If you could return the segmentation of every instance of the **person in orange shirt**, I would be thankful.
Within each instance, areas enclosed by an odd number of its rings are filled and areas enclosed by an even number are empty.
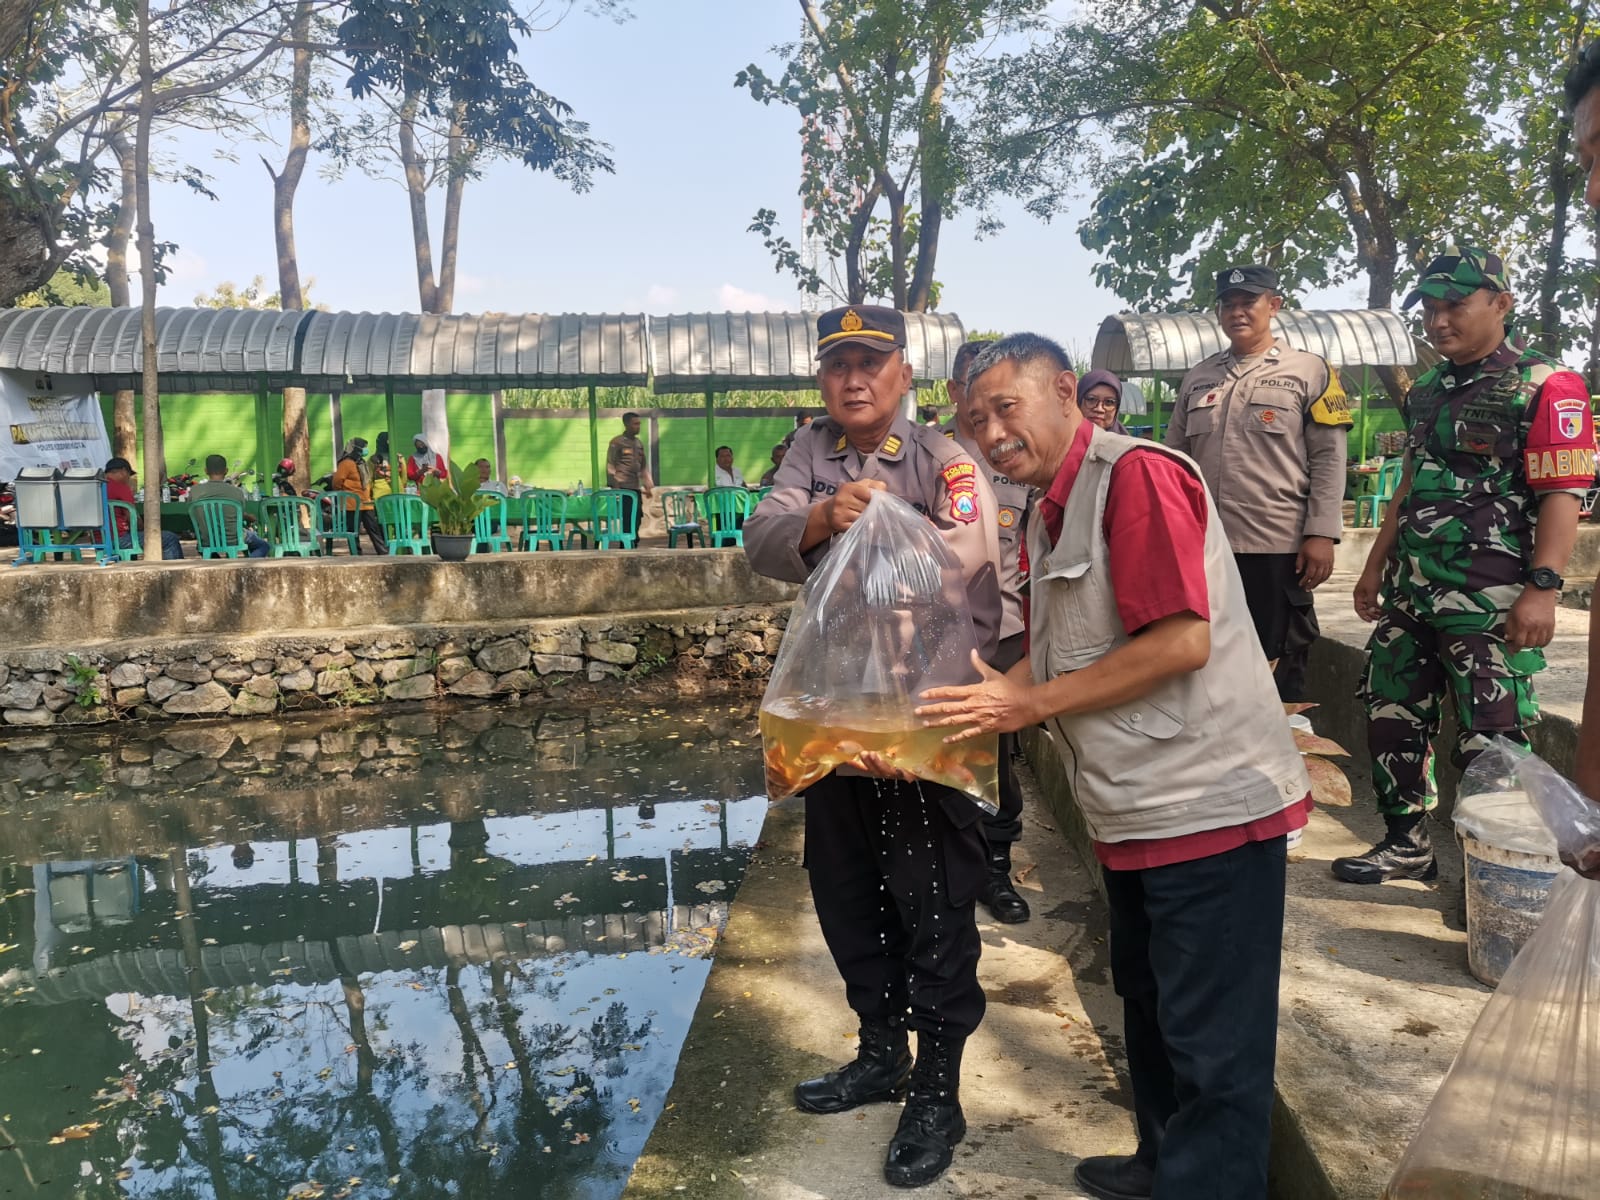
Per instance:
[[[377,554],[386,554],[388,550],[381,526],[377,520],[370,491],[370,469],[364,461],[367,443],[365,439],[354,438],[347,443],[334,472],[332,483],[332,490],[353,493],[359,497],[359,517],[361,529],[365,531]]]

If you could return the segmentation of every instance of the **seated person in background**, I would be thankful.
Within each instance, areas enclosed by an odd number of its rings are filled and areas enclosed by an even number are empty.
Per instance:
[[[388,549],[381,525],[377,519],[370,490],[371,484],[370,467],[364,462],[367,444],[364,438],[352,438],[346,445],[332,477],[332,490],[352,493],[359,498],[359,521],[361,529],[365,530],[376,554],[387,554]]]
[[[374,503],[386,496],[393,494],[393,482],[391,469],[389,463],[381,457],[375,457],[372,462],[372,479],[370,487],[370,496]]]
[[[773,486],[775,477],[787,452],[788,446],[784,442],[773,447],[771,453],[772,467],[761,476],[758,486],[765,487]]]
[[[794,415],[795,427],[785,437],[783,441],[785,448],[790,446],[799,432],[813,421],[813,413],[804,412]]]
[[[134,471],[126,458],[114,457],[107,462],[103,472],[106,483],[108,500],[122,502],[137,508],[133,490]],[[178,560],[185,557],[177,534],[169,530],[163,530],[161,535],[162,545],[162,559],[167,560]],[[116,510],[116,529],[118,546],[122,549],[132,549],[132,533],[126,513]]]
[[[715,452],[716,469],[715,474],[715,486],[747,488],[745,480],[738,468],[734,465],[733,452],[730,446],[719,446]]]
[[[477,490],[487,492],[493,492],[503,495],[507,492],[506,486],[493,478],[493,466],[487,458],[479,458],[475,463],[479,481]]]
[[[1079,406],[1085,418],[1091,423],[1106,431],[1129,437],[1127,429],[1117,420],[1122,396],[1122,383],[1116,375],[1107,370],[1094,370],[1087,373],[1079,383]]]
[[[212,454],[207,456],[205,463],[206,480],[193,486],[189,493],[189,503],[210,499],[232,500],[243,507],[246,502],[245,492],[235,484],[227,480],[227,460],[223,455]],[[270,545],[255,532],[247,528],[241,531],[232,527],[231,513],[226,523],[230,526],[226,532],[231,539],[241,535],[249,556],[253,558],[265,558],[270,552]]]

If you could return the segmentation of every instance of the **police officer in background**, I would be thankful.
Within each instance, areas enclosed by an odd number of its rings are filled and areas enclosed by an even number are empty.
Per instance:
[[[988,472],[994,497],[1000,549],[1000,578],[1003,608],[998,651],[989,665],[1003,674],[1022,659],[1024,652],[1023,590],[1026,582],[1021,563],[1022,536],[1031,495],[1029,487],[1015,483],[988,465],[974,437],[967,405],[967,377],[973,361],[991,340],[965,341],[955,356],[948,388],[955,413],[942,432],[957,441]],[[999,813],[983,817],[983,830],[988,850],[989,878],[979,900],[1001,924],[1025,923],[1031,915],[1027,901],[1018,893],[1012,878],[1011,850],[1022,831],[1022,795],[1013,762],[1017,738],[1015,733],[1004,733],[999,741]]]
[[[839,1113],[869,1102],[908,1097],[885,1161],[885,1179],[896,1186],[924,1185],[945,1171],[966,1129],[958,1092],[963,1045],[982,1019],[985,1002],[976,971],[981,946],[973,909],[988,874],[979,808],[957,791],[930,783],[867,777],[840,769],[805,791],[805,861],[821,929],[861,1024],[857,1059],[795,1089],[797,1107],[812,1113]],[[885,489],[925,513],[962,565],[980,655],[993,661],[1002,617],[997,567],[999,552],[987,473],[957,443],[902,416],[901,401],[911,385],[903,315],[887,307],[849,306],[818,316],[819,385],[828,415],[798,430],[768,495],[744,524],[744,549],[756,572],[801,583],[864,511],[874,490]],[[886,832],[926,822],[933,838],[932,854]],[[907,1030],[918,1032],[914,1068]]]
[[[1217,274],[1216,314],[1230,348],[1201,362],[1185,376],[1164,441],[1197,461],[1237,561],[1253,623],[1268,659],[1276,661],[1275,681],[1282,700],[1302,701],[1308,653],[1319,632],[1311,592],[1328,578],[1342,529],[1342,504],[1346,481],[1347,431],[1351,423],[1346,397],[1335,369],[1319,356],[1290,347],[1272,333],[1272,320],[1284,303],[1275,271],[1263,266],[1238,266]]]

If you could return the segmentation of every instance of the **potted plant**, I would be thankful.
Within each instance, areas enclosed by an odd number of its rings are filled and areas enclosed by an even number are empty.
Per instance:
[[[475,471],[470,482],[462,482],[466,474],[452,461],[447,478],[428,475],[421,480],[419,490],[421,497],[435,512],[436,530],[432,536],[434,553],[443,561],[463,562],[470,552],[474,541],[476,516],[496,502],[494,497],[476,495],[477,479]]]

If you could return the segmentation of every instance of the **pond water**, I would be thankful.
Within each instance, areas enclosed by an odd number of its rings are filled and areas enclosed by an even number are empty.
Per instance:
[[[766,811],[753,703],[681,711],[497,709],[31,737],[0,742],[0,1195],[184,1197],[616,1197],[660,1110],[723,923]]]

